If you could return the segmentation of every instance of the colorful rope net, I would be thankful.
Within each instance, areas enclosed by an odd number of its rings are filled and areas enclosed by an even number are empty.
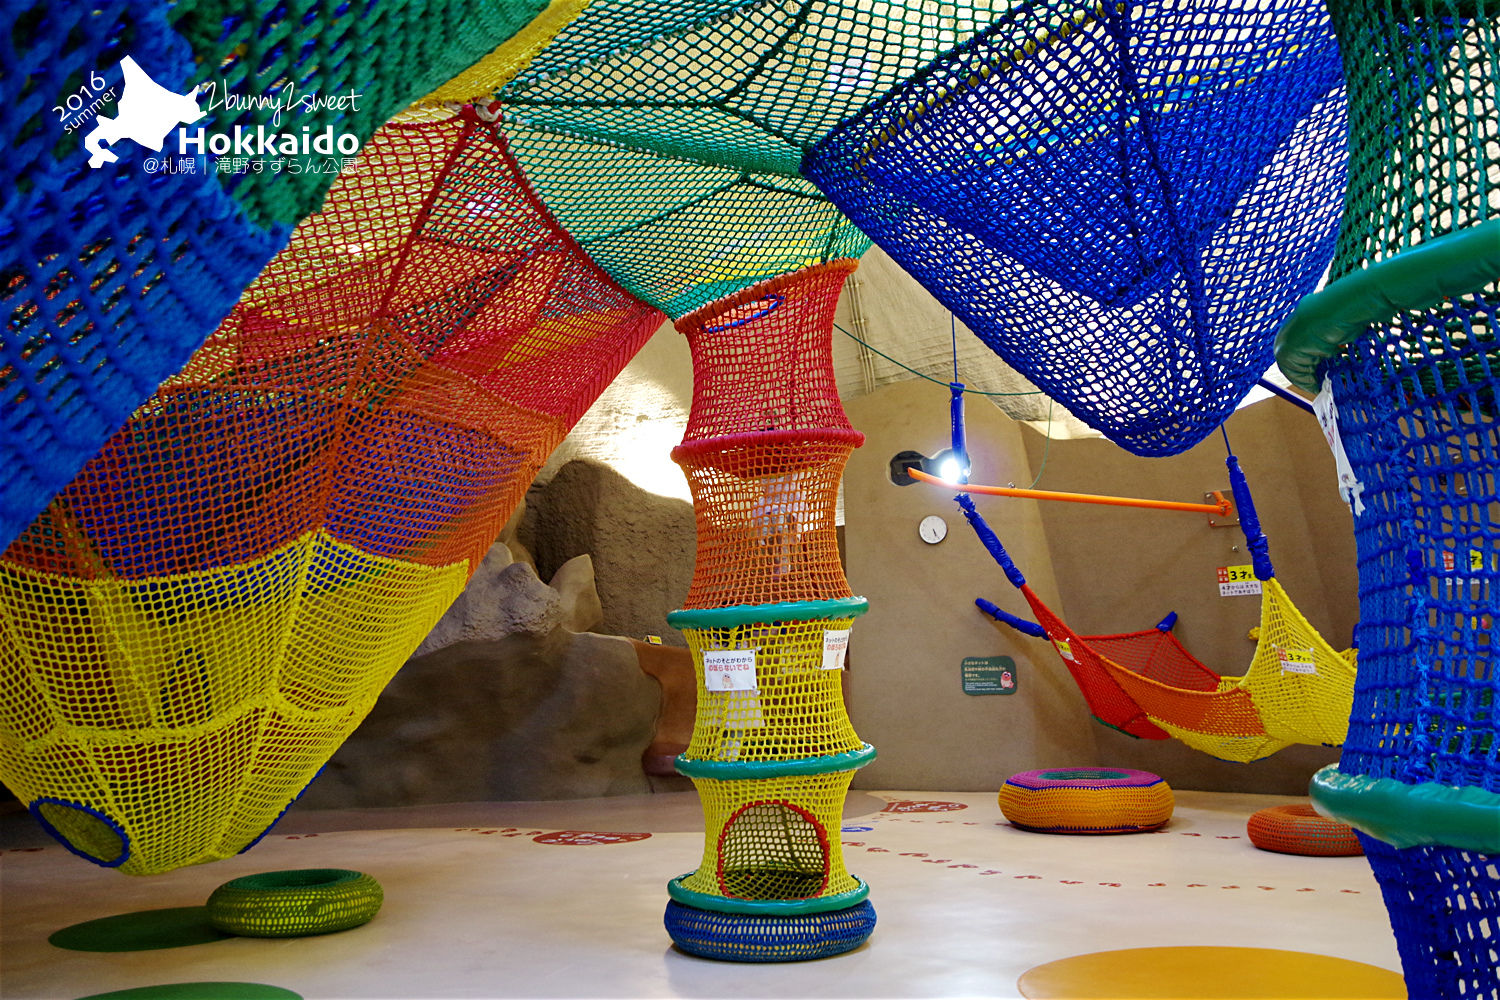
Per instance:
[[[874,928],[867,887],[844,868],[839,837],[843,801],[855,771],[875,754],[853,731],[842,698],[842,670],[850,629],[867,602],[853,596],[840,568],[833,515],[843,464],[864,437],[851,428],[840,405],[832,367],[832,322],[840,291],[856,264],[846,259],[816,266],[750,288],[677,321],[693,352],[694,395],[684,442],[672,452],[691,486],[697,524],[697,563],[684,608],[669,615],[669,623],[682,630],[693,655],[698,685],[696,727],[677,769],[692,778],[702,801],[707,830],[700,868],[671,882],[666,924],[679,947],[697,954],[744,961],[777,961],[819,957],[855,948]]]
[[[1467,997],[1500,994],[1496,928],[1500,918],[1500,766],[1493,622],[1500,613],[1500,431],[1496,389],[1500,378],[1500,141],[1500,6],[1490,0],[1413,0],[1385,5],[1336,0],[1329,5],[1345,56],[1351,116],[1349,196],[1328,288],[1304,301],[1282,333],[1278,357],[1303,388],[1331,390],[1333,412],[1325,414],[1325,431],[1348,458],[1342,486],[1354,506],[1360,581],[1360,676],[1347,743],[1337,768],[1319,773],[1312,790],[1320,809],[1367,833],[1365,847],[1386,901],[1412,996]]]
[[[1216,429],[1272,363],[1272,336],[1300,296],[1315,287],[1332,249],[1343,184],[1344,105],[1337,50],[1321,0],[1223,0],[1185,5],[1158,0],[1124,3],[1016,3],[996,23],[838,126],[804,160],[803,173],[1001,357],[1077,416],[1135,454],[1155,456],[1180,453]]]
[[[1261,616],[1255,654],[1243,675],[1222,676],[1191,655],[1171,631],[1177,615],[1171,614],[1153,629],[1121,634],[1082,635],[1074,631],[1036,595],[966,494],[958,502],[980,539],[1030,605],[1037,622],[1024,621],[981,598],[977,605],[997,621],[1051,641],[1098,721],[1134,737],[1152,739],[1175,738],[1200,751],[1225,760],[1249,763],[1295,744],[1338,746],[1345,739],[1356,674],[1356,651],[1336,651],[1301,614],[1275,576],[1247,483],[1233,455],[1227,461],[1238,513],[1262,590]]]
[[[385,127],[241,300],[183,371],[164,384],[5,553],[0,567],[0,777],[63,842],[90,859],[139,875],[226,857],[262,835],[369,710],[378,693],[463,588],[548,453],[664,318],[625,293],[584,256],[527,188],[498,130],[470,109]]]
[[[940,4],[922,0],[854,4],[822,0],[597,0],[500,95],[516,156],[544,200],[588,252],[628,290],[675,317],[785,272],[865,252],[868,239],[798,173],[804,151],[843,119],[994,19],[991,4],[977,0]]]
[[[9,543],[165,378],[177,371],[233,306],[242,291],[287,239],[291,225],[318,207],[335,174],[324,155],[296,155],[275,161],[179,153],[176,132],[223,134],[349,135],[360,143],[397,111],[524,28],[544,2],[531,0],[484,4],[303,0],[183,0],[170,4],[140,0],[64,3],[23,0],[6,8],[10,24],[0,37],[0,138],[8,153],[0,167],[0,304],[9,322],[0,346],[0,547]]]

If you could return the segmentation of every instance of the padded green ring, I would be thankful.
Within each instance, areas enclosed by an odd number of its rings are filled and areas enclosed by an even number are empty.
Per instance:
[[[303,869],[261,873],[237,878],[216,888],[207,902],[208,919],[215,928],[234,935],[259,937],[290,937],[316,935],[344,930],[369,922],[379,910],[383,901],[383,889],[373,877],[356,871],[337,869]]]
[[[1399,849],[1425,845],[1439,845],[1487,854],[1500,853],[1500,795],[1477,787],[1455,787],[1433,783],[1407,784],[1392,779],[1342,774],[1335,765],[1328,765],[1314,774],[1308,791],[1318,811]]]
[[[1388,321],[1405,312],[1427,308],[1445,299],[1475,293],[1500,278],[1500,218],[1435,238],[1345,276],[1304,297],[1277,334],[1275,352],[1279,368],[1293,384],[1312,393],[1321,389],[1315,371],[1321,362],[1334,356],[1340,347],[1361,335],[1371,324]]]
[[[674,765],[679,774],[692,778],[705,778],[719,780],[742,780],[823,774],[860,769],[876,757],[876,749],[867,743],[857,750],[816,757],[766,761],[722,761],[691,758],[681,755],[675,758]]]
[[[667,613],[667,623],[674,628],[731,628],[747,624],[780,621],[799,621],[858,617],[868,611],[868,601],[863,596],[812,601],[802,601],[752,605],[735,605],[723,608],[681,609]]]
[[[667,886],[670,898],[681,904],[715,912],[754,915],[790,915],[827,912],[849,908],[865,900],[869,894],[869,886],[857,876],[851,876],[857,884],[855,889],[836,894],[798,899],[749,899],[709,894],[686,888],[682,882],[694,873],[687,873],[670,881]]]

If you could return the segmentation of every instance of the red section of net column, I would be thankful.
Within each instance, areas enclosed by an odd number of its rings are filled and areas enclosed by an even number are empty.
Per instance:
[[[831,330],[838,297],[856,262],[842,259],[771,280],[678,320],[676,325],[688,338],[694,365],[694,396],[684,443],[673,451],[673,458],[684,470],[692,490],[697,524],[697,561],[685,608],[706,608],[852,597],[838,559],[834,514],[838,488],[846,458],[864,437],[850,426],[840,403],[832,365]]]

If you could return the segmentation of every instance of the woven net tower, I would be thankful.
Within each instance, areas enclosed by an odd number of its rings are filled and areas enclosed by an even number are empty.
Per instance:
[[[691,486],[697,525],[697,563],[684,608],[667,616],[692,649],[698,684],[698,706],[692,740],[676,765],[697,787],[706,819],[705,849],[699,869],[672,881],[665,924],[679,948],[708,957],[757,962],[811,959],[847,951],[867,939],[875,924],[866,886],[844,868],[839,839],[843,801],[855,771],[875,755],[851,727],[842,696],[842,670],[850,629],[867,602],[853,596],[840,568],[833,520],[838,486],[848,454],[864,440],[843,414],[833,376],[831,334],[837,298],[855,262],[845,260],[819,265],[753,286],[676,321],[689,342],[694,364],[694,395],[684,442],[672,452]]]
[[[804,151],[844,118],[992,20],[992,4],[978,0],[945,3],[917,0],[864,3],[805,0],[597,0],[499,95],[517,159],[545,202],[592,257],[631,292],[675,318],[780,273],[865,252],[869,240],[798,173]]]
[[[1373,4],[1336,0],[1329,4],[1344,55],[1350,105],[1349,193],[1329,285],[1300,305],[1278,340],[1282,369],[1305,389],[1330,392],[1332,407],[1321,415],[1336,458],[1346,457],[1340,481],[1354,508],[1360,582],[1359,670],[1348,737],[1339,765],[1314,777],[1313,794],[1319,809],[1360,829],[1389,911],[1411,996],[1468,997],[1500,994],[1500,766],[1493,622],[1500,613],[1500,430],[1496,383],[1500,383],[1500,139],[1500,5],[1490,0],[1426,0]]]
[[[266,831],[371,708],[380,690],[461,591],[551,449],[664,318],[620,289],[580,251],[525,185],[496,127],[469,109],[389,125],[372,137],[353,173],[345,173],[183,371],[165,383],[0,558],[0,777],[66,845],[89,860],[145,875],[232,855]]]
[[[1337,50],[1321,0],[1207,0],[1203,3],[1070,1],[1014,3],[995,23],[843,122],[809,152],[802,166],[807,177],[1002,358],[1074,414],[1135,454],[1156,456],[1180,453],[1214,431],[1271,365],[1274,333],[1299,298],[1315,286],[1332,251],[1342,191],[1345,114]]]
[[[0,41],[0,136],[8,153],[0,167],[0,303],[9,324],[0,346],[0,547],[8,544],[161,383],[183,365],[304,216],[317,209],[335,175],[322,157],[295,156],[297,171],[257,161],[262,170],[211,155],[178,155],[177,128],[210,134],[347,134],[362,143],[390,116],[483,57],[485,70],[526,55],[545,39],[526,29],[540,11],[542,28],[556,20],[544,0],[332,3],[325,0],[98,0],[76,4],[21,0],[5,7],[9,23]],[[141,109],[155,105],[175,111],[159,130],[142,127]],[[263,99],[301,102],[280,111]]]

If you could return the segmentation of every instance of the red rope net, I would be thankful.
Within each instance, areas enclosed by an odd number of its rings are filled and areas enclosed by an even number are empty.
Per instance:
[[[307,219],[183,372],[166,383],[5,556],[8,563],[64,574],[134,578],[202,570],[252,559],[317,526],[369,553],[431,565],[478,563],[545,457],[663,318],[625,293],[591,263],[532,196],[495,128],[468,112],[443,120],[386,126],[366,148],[355,174],[341,178],[321,213]]]
[[[687,336],[694,363],[694,398],[684,442],[672,452],[690,482],[697,521],[697,563],[684,608],[711,608],[853,596],[839,564],[834,519],[838,486],[848,454],[864,440],[843,413],[834,377],[829,333],[839,294],[856,262],[842,259],[766,282],[677,320],[677,328]]]

